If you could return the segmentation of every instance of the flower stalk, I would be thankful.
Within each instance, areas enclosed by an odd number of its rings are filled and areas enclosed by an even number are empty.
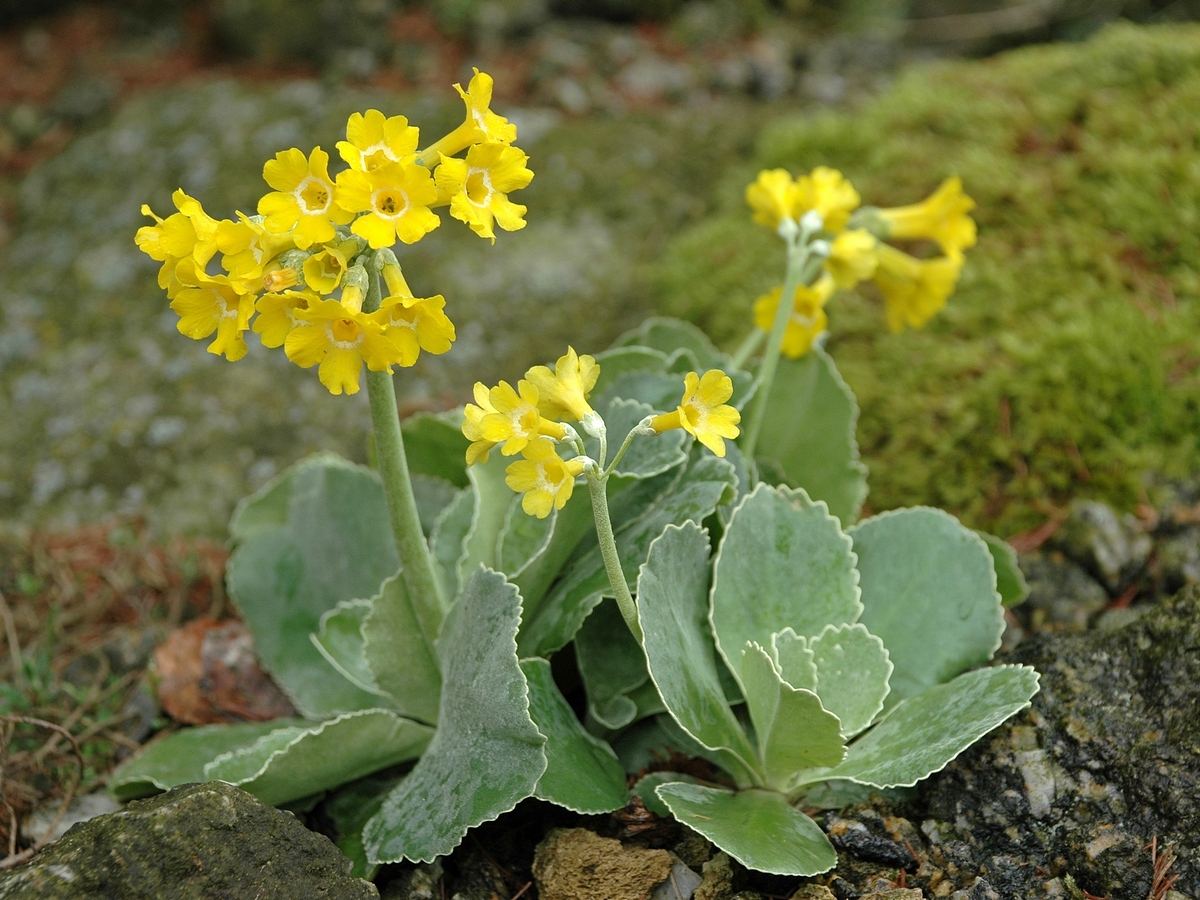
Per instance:
[[[630,591],[622,568],[609,513],[606,490],[608,474],[600,470],[599,466],[589,466],[585,471],[585,477],[588,483],[599,545],[606,571],[622,616],[635,639],[641,644],[644,636],[638,617],[637,607]]]
[[[411,594],[423,634],[432,645],[437,638],[446,609],[446,603],[436,576],[420,521],[408,468],[392,376],[388,371],[367,371],[366,376],[378,469],[382,482],[395,544],[401,563],[403,576]],[[378,266],[373,265],[368,273],[368,287],[363,304],[364,312],[375,312],[382,304]]]

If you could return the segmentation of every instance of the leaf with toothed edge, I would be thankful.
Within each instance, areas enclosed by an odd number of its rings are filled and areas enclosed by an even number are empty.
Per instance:
[[[435,646],[424,636],[431,624],[422,625],[418,609],[413,606],[406,582],[398,575],[384,582],[378,595],[371,601],[369,610],[361,626],[363,660],[370,671],[372,682],[397,710],[407,716],[432,724],[436,723],[440,705],[441,677]]]

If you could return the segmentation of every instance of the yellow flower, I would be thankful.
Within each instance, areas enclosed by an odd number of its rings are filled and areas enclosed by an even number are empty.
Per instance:
[[[695,437],[719,457],[724,457],[726,452],[724,440],[736,438],[740,434],[737,424],[740,420],[740,413],[733,407],[725,404],[733,394],[732,380],[721,370],[709,370],[701,377],[695,372],[685,375],[685,391],[679,407],[673,412],[656,416],[651,420],[650,427],[657,433],[676,428],[682,428]]]
[[[307,326],[307,322],[297,317],[297,311],[307,310],[312,302],[318,301],[319,297],[311,292],[285,291],[281,293],[267,293],[260,297],[255,305],[258,314],[254,321],[252,330],[261,336],[262,344],[269,348],[276,348],[284,345],[286,338],[293,328]]]
[[[486,416],[499,413],[491,403],[489,388],[481,382],[476,382],[473,389],[475,404],[467,404],[464,409],[464,421],[461,429],[463,434],[471,443],[466,454],[466,461],[468,465],[487,462],[491,451],[498,442],[486,440],[483,433],[482,422]]]
[[[802,212],[798,206],[800,198],[796,183],[789,172],[780,168],[770,170],[763,170],[758,175],[756,181],[747,186],[745,194],[746,203],[754,210],[754,221],[771,229],[776,229],[784,218],[796,220]]]
[[[502,444],[501,451],[507,457],[522,451],[528,444],[539,436],[548,436],[560,440],[566,437],[566,429],[561,424],[544,418],[538,411],[538,390],[529,380],[520,380],[516,391],[506,382],[502,381],[489,392],[490,406],[495,411],[482,417],[479,424],[482,437],[494,445]]]
[[[416,152],[419,138],[419,129],[409,125],[406,116],[385,117],[379,110],[370,109],[364,114],[355,112],[348,119],[346,132],[347,140],[338,142],[336,146],[342,158],[355,170],[369,172],[388,163],[406,161]]]
[[[398,361],[395,345],[384,336],[384,325],[372,316],[349,309],[333,299],[310,300],[309,309],[294,308],[293,313],[305,326],[291,328],[284,343],[285,353],[291,361],[304,368],[319,364],[319,380],[333,394],[353,394],[359,391],[359,377],[363,361],[373,371],[390,371],[390,366]]]
[[[441,294],[428,298],[393,296],[385,299],[378,314],[379,320],[387,326],[386,337],[395,345],[398,364],[404,368],[414,365],[422,349],[437,356],[448,351],[456,337],[455,327],[444,312],[445,300]]]
[[[263,215],[266,229],[276,233],[291,231],[296,246],[301,249],[332,240],[335,235],[334,223],[347,224],[353,216],[335,202],[335,187],[328,174],[328,155],[318,146],[307,159],[299,149],[294,148],[281,152],[264,164],[263,177],[274,190],[261,198],[258,204],[258,212]]]
[[[838,287],[845,289],[851,289],[860,282],[871,278],[874,273],[876,265],[875,249],[876,239],[870,232],[864,229],[842,231],[831,243],[830,255],[825,262],[824,267]]]
[[[475,143],[490,143],[511,144],[517,137],[516,126],[490,110],[494,83],[492,77],[476,68],[466,91],[458,84],[454,85],[466,105],[466,117],[461,125],[418,154],[420,163],[431,168],[438,164],[442,155],[451,157]]]
[[[330,294],[341,284],[347,270],[349,258],[354,255],[362,246],[361,242],[350,240],[329,244],[322,250],[313,254],[304,261],[303,272],[307,286],[322,295]]]
[[[793,308],[785,333],[781,349],[783,354],[791,358],[800,358],[808,353],[815,338],[827,329],[827,318],[823,307],[835,290],[835,283],[829,275],[824,275],[811,287],[800,285],[795,294]],[[772,329],[782,293],[782,287],[778,287],[756,299],[754,306],[755,325],[768,332]]]
[[[826,231],[837,233],[844,227],[852,211],[860,205],[860,195],[842,173],[829,167],[821,166],[797,180],[798,204],[802,211],[814,210],[821,215]]]
[[[224,220],[219,223],[215,235],[216,246],[223,255],[222,265],[244,293],[257,293],[260,288],[266,265],[277,255],[295,246],[291,234],[274,234],[268,231],[260,224],[239,212],[237,221]]]
[[[536,438],[528,443],[523,452],[524,459],[508,465],[506,483],[514,492],[523,493],[522,508],[526,514],[542,518],[548,517],[552,508],[562,509],[572,494],[575,480],[584,471],[584,463],[576,458],[565,462],[556,453],[554,444],[549,438]]]
[[[337,181],[339,205],[351,212],[369,213],[356,219],[351,228],[352,232],[366,239],[374,250],[393,245],[397,238],[407,244],[413,244],[440,224],[440,218],[428,208],[439,198],[430,171],[418,165],[400,162],[386,164],[365,173],[351,169],[339,174]]]
[[[180,317],[177,327],[180,333],[197,340],[207,338],[215,332],[217,337],[207,348],[208,352],[224,356],[232,362],[246,356],[247,348],[242,333],[247,329],[254,311],[254,299],[250,295],[239,293],[224,275],[209,276],[190,258],[179,261],[175,273],[180,285],[170,306]]]
[[[507,193],[526,187],[535,175],[526,167],[527,155],[517,148],[498,143],[481,143],[471,147],[465,159],[454,159],[443,156],[435,174],[438,189],[443,198],[449,199],[451,215],[469,225],[476,234],[495,242],[494,223],[508,232],[524,228],[526,223],[523,217],[527,210],[525,206],[513,203],[507,197]]]
[[[888,326],[894,333],[908,328],[920,328],[942,308],[955,287],[962,265],[962,255],[951,255],[928,260],[919,260],[885,244],[877,246],[878,265],[874,279],[884,296]]]
[[[931,239],[938,243],[945,254],[952,256],[974,245],[976,241],[976,224],[967,213],[976,206],[974,201],[962,191],[961,180],[956,176],[945,180],[934,193],[920,203],[896,208],[878,210],[878,214],[887,225],[889,238],[910,239]]]
[[[538,408],[542,415],[551,420],[583,420],[586,415],[595,414],[586,400],[600,373],[600,367],[590,355],[578,356],[573,348],[569,347],[567,353],[557,360],[554,373],[545,366],[535,366],[527,371],[526,378],[538,391]]]
[[[156,224],[138,229],[134,241],[140,249],[154,260],[163,262],[158,278],[159,286],[173,296],[178,284],[175,275],[176,264],[182,259],[190,257],[203,268],[217,251],[216,233],[220,224],[205,213],[200,203],[180,189],[174,192],[172,199],[178,211],[164,219],[155,215],[147,203],[141,206],[142,214],[155,220]]]

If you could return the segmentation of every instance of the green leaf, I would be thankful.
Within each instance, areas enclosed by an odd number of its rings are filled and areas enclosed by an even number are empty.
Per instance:
[[[704,450],[693,452],[686,467],[653,478],[634,482],[612,498],[610,505],[618,552],[626,579],[632,582],[653,541],[668,524],[678,524],[689,520],[702,521],[712,514],[727,492],[732,492],[735,476],[731,465]],[[586,617],[603,596],[613,596],[594,532],[565,570],[561,578],[531,615],[527,613],[519,639],[522,655],[547,656],[570,642]]]
[[[498,568],[511,580],[523,572],[548,550],[555,528],[559,511],[555,509],[545,518],[527,515],[522,508],[520,495],[513,495],[498,539],[497,556]]]
[[[815,657],[807,638],[799,636],[789,627],[772,636],[771,651],[774,659],[779,667],[782,678],[793,687],[802,688],[815,691],[817,683],[817,673]]]
[[[527,684],[517,659],[515,639],[520,616],[520,598],[517,589],[496,572],[480,568],[473,573],[447,616],[438,645],[443,684],[437,731],[431,744],[407,778],[388,797],[379,813],[368,822],[363,838],[372,862],[395,862],[405,858],[426,863],[453,850],[471,827],[496,818],[532,794],[546,767],[545,740],[530,717]]]
[[[683,773],[667,770],[662,770],[648,773],[637,781],[630,790],[631,795],[639,798],[646,809],[650,812],[660,817],[665,818],[672,815],[668,806],[659,798],[656,789],[659,785],[671,783],[697,784],[695,779]]]
[[[107,782],[108,791],[116,800],[125,801],[151,795],[184,784],[205,781],[204,767],[220,755],[248,747],[277,729],[310,725],[301,719],[280,719],[268,722],[211,725],[188,728],[157,738],[116,769]]]
[[[411,476],[412,487],[423,532],[427,538],[431,535],[435,524],[442,512],[457,496],[459,489],[448,480],[433,476],[416,474]]]
[[[517,574],[512,579],[519,589],[523,600],[522,623],[531,621],[551,585],[582,542],[589,537],[595,542],[594,522],[589,494],[587,490],[576,490],[563,508],[554,514],[555,524],[547,547]]]
[[[372,602],[368,600],[352,600],[341,602],[322,616],[317,634],[310,634],[311,640],[327,661],[345,677],[363,690],[373,694],[383,696],[368,665],[364,651],[363,625],[371,610]]]
[[[372,682],[383,695],[389,698],[394,708],[405,716],[432,724],[437,722],[441,690],[441,675],[435,649],[424,636],[424,630],[403,578],[398,574],[384,582],[379,593],[370,603],[370,608],[362,624],[362,654]]]
[[[641,374],[662,374],[666,372],[667,354],[655,349],[639,346],[613,347],[594,356],[600,367],[600,372],[592,391],[592,396],[597,402],[606,399],[613,387],[627,376]],[[623,397],[628,395],[617,393],[611,396]]]
[[[840,778],[884,788],[913,785],[941,769],[982,736],[1028,705],[1038,688],[1038,674],[1032,667],[1006,665],[966,673],[945,684],[936,685],[913,697],[905,699],[886,714],[875,727],[851,746],[844,761],[838,766],[809,779],[813,781]]]
[[[861,622],[884,642],[894,666],[889,704],[915,695],[934,684],[944,682],[967,669],[987,662],[1000,645],[1004,624],[991,553],[981,538],[942,510],[920,507],[884,513],[864,521],[850,531],[858,558],[863,606]]]
[[[327,454],[305,459],[238,506],[230,526],[236,548],[230,559],[227,578],[229,590],[254,638],[258,658],[305,716],[316,718],[378,706],[378,698],[348,681],[325,659],[308,637],[319,629],[322,616],[342,601],[371,597],[399,567],[382,488],[375,473]]]
[[[368,861],[362,838],[362,831],[366,823],[380,808],[386,796],[398,782],[397,778],[368,777],[339,788],[326,799],[322,805],[321,812],[333,823],[337,836],[335,843],[339,850],[353,862],[352,876],[372,880],[380,867]]]
[[[659,435],[635,437],[614,473],[618,476],[639,479],[649,478],[666,472],[685,462],[689,453],[685,446],[689,437],[683,430],[675,429]],[[633,400],[615,399],[603,408],[597,407],[607,426],[610,459],[631,431],[646,417],[655,414],[653,406]],[[590,439],[587,444],[591,456],[598,459],[598,442]]]
[[[474,490],[469,487],[459,491],[453,501],[444,509],[434,524],[429,541],[435,574],[443,588],[443,596],[451,600],[457,596],[459,587],[458,565],[465,552],[465,541],[473,523],[476,498]]]
[[[1029,588],[1019,564],[1016,550],[1006,541],[994,535],[984,532],[976,532],[985,541],[992,556],[997,579],[997,590],[1006,609],[1023,603],[1029,594]]]
[[[741,652],[748,640],[769,648],[773,634],[789,628],[801,636],[817,635],[828,625],[855,622],[862,610],[851,542],[823,504],[810,501],[803,491],[759,484],[733,513],[714,564],[711,619],[717,646],[733,674],[740,679]]]
[[[597,605],[583,623],[574,640],[576,660],[587,696],[589,713],[596,722],[608,730],[619,730],[633,722],[639,712],[638,705],[629,695],[648,683],[650,676],[643,650],[631,633],[614,599],[607,598]]]
[[[652,544],[646,562],[641,568],[637,584],[639,620],[644,632],[643,644],[654,684],[674,719],[693,738],[720,755],[723,765],[741,784],[755,781],[755,752],[727,702],[718,673],[718,663],[707,621],[707,595],[709,545],[706,531],[692,521],[679,526],[670,524]]]
[[[669,355],[682,348],[691,351],[700,365],[706,368],[722,368],[728,365],[728,357],[719,351],[704,332],[690,323],[668,317],[649,317],[636,329],[627,333],[618,339],[616,346],[625,347],[633,345],[648,347]]]
[[[219,780],[241,787],[269,805],[278,805],[352,781],[378,770],[419,757],[430,741],[434,730],[386,710],[376,709],[350,713],[313,725],[279,728],[262,737],[252,745],[220,755],[204,767],[204,780]]]
[[[729,791],[676,782],[658,786],[657,793],[679,822],[698,832],[748,868],[774,874],[800,876],[812,876],[828,871],[837,864],[837,855],[824,833],[814,821],[789,805],[784,795],[772,791],[756,790]]]
[[[481,564],[490,568],[496,568],[499,539],[514,495],[505,482],[507,465],[511,462],[495,451],[487,463],[472,465],[467,472],[476,498],[474,505],[472,523],[464,542],[462,556],[458,563],[458,582],[463,584]]]
[[[834,515],[847,524],[854,521],[867,494],[866,467],[861,463],[855,434],[859,409],[853,394],[824,350],[815,347],[805,357],[795,360],[784,358],[779,361],[757,447],[757,455],[780,464],[790,486],[803,488],[812,499],[825,501]]]
[[[462,414],[460,409],[450,413],[440,414],[419,413],[408,418],[402,424],[402,432],[409,471],[413,475],[426,475],[444,479],[459,488],[465,487],[469,484],[465,455],[470,442],[461,433]]]
[[[889,680],[893,667],[883,641],[872,634],[861,624],[830,627],[808,642],[816,675],[813,689],[820,698],[823,707],[839,718],[843,736],[850,737],[864,730],[884,708],[884,702],[889,692]]]
[[[759,757],[768,785],[780,791],[787,791],[794,775],[803,769],[836,766],[845,755],[838,717],[824,709],[817,693],[785,684],[768,652],[754,642],[746,642],[741,663],[746,701],[758,740]]]
[[[537,785],[535,796],[582,814],[596,814],[610,812],[624,806],[628,795],[624,771],[609,745],[586,732],[555,684],[549,661],[537,658],[521,660],[521,668],[528,680],[530,713],[539,730],[546,738],[547,766]]]

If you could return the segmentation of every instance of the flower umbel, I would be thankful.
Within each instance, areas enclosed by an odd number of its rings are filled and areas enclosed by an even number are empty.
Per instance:
[[[526,514],[545,519],[553,509],[562,509],[573,493],[575,479],[583,473],[585,464],[581,459],[563,460],[557,455],[554,442],[547,438],[534,438],[523,450],[523,459],[508,465],[506,483],[514,492],[523,493],[522,508]]]
[[[543,416],[552,420],[580,421],[594,412],[586,400],[598,378],[600,369],[593,357],[587,355],[578,356],[573,348],[569,347],[567,353],[556,361],[554,373],[547,366],[535,366],[527,371],[526,378],[538,390],[538,408]]]
[[[306,325],[293,328],[286,336],[284,347],[289,359],[304,369],[319,364],[318,374],[322,384],[334,395],[358,393],[360,372],[364,361],[372,371],[386,371],[399,360],[395,345],[383,335],[385,327],[375,316],[352,310],[335,300],[320,299],[311,302],[307,309],[293,308],[293,315]]]
[[[932,195],[919,203],[901,207],[877,210],[877,215],[886,223],[887,237],[901,239],[929,239],[937,242],[945,255],[953,256],[975,244],[977,235],[975,223],[968,214],[975,206],[973,199],[963,193],[961,180],[955,176],[945,180]]]
[[[944,307],[948,297],[953,291],[960,273],[962,264],[962,256],[948,256],[927,260],[920,260],[882,243],[877,249],[878,265],[874,279],[885,299],[888,326],[894,333],[907,328],[920,328],[934,315]]]
[[[353,221],[352,232],[366,239],[374,249],[389,247],[399,240],[407,244],[414,244],[440,224],[440,218],[428,208],[439,198],[430,171],[414,163],[396,162],[382,165],[364,173],[353,169],[340,173],[337,180],[339,205],[352,213],[366,213]]]
[[[733,381],[721,370],[708,370],[702,377],[693,372],[685,375],[685,391],[679,407],[673,412],[655,416],[650,423],[650,427],[656,434],[679,427],[695,437],[718,457],[724,457],[726,452],[724,440],[736,438],[740,434],[737,424],[741,419],[739,411],[726,403],[733,395]]]
[[[216,332],[216,338],[207,348],[208,352],[236,361],[246,355],[247,349],[242,333],[248,328],[254,311],[254,297],[238,292],[225,275],[209,276],[191,258],[180,261],[175,270],[179,285],[171,305],[180,318],[176,328],[183,334],[194,339],[204,339]]]
[[[263,178],[275,190],[261,198],[258,204],[258,212],[263,215],[267,230],[278,233],[291,231],[297,248],[306,249],[313,244],[331,241],[335,235],[334,223],[346,224],[353,216],[335,202],[335,187],[328,174],[328,154],[317,146],[307,158],[296,148],[280,152],[264,165]]]
[[[422,350],[437,355],[447,353],[456,337],[455,327],[444,312],[445,300],[441,294],[428,298],[393,296],[385,299],[378,314],[379,318],[387,327],[386,337],[395,345],[397,355],[396,362],[403,367],[410,367],[415,364]]]
[[[777,228],[783,219],[797,219],[802,212],[799,208],[800,199],[796,183],[790,173],[783,169],[762,170],[754,182],[747,186],[745,194],[746,202],[754,212],[754,221],[771,229]]]
[[[824,264],[825,269],[839,288],[849,289],[873,275],[877,264],[874,250],[877,242],[875,237],[865,229],[843,230],[830,244],[830,253]]]
[[[812,210],[821,215],[825,229],[836,234],[844,228],[850,214],[860,203],[860,195],[840,171],[820,165],[807,175],[797,179],[798,204],[803,211]]]
[[[781,347],[783,355],[793,359],[802,357],[808,353],[816,337],[827,329],[828,324],[824,306],[835,290],[834,280],[828,275],[824,275],[811,287],[802,285],[795,291],[793,308]],[[754,306],[755,325],[759,328],[769,332],[775,319],[782,293],[782,287],[778,287],[756,299]]]
[[[363,113],[353,113],[348,119],[346,132],[347,140],[338,142],[336,146],[343,160],[354,169],[363,172],[369,172],[389,163],[405,161],[411,158],[416,151],[419,139],[419,129],[409,125],[407,117],[401,116],[386,117],[379,110],[370,109]]]

